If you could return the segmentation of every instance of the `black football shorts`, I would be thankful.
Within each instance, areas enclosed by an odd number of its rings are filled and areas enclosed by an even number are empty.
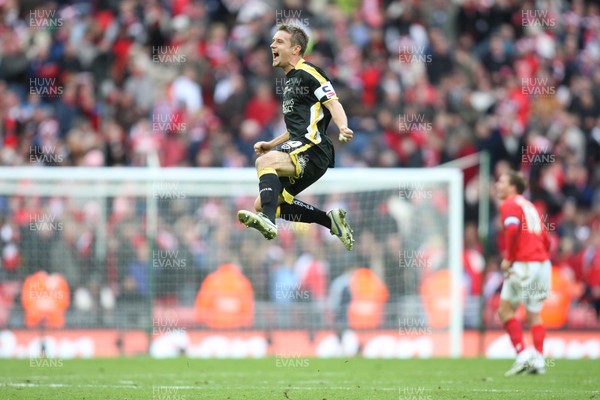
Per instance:
[[[291,204],[295,196],[311,185],[323,176],[329,167],[334,167],[334,151],[332,143],[328,138],[317,145],[302,137],[297,140],[289,140],[275,147],[272,151],[277,151],[284,152],[289,154],[296,169],[296,174],[292,177],[280,177],[283,191],[282,196],[287,203]]]

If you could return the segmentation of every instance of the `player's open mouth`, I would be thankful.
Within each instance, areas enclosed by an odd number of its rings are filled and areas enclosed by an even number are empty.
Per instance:
[[[272,55],[273,55],[273,59],[274,61],[279,58],[279,53],[277,52],[273,52]]]

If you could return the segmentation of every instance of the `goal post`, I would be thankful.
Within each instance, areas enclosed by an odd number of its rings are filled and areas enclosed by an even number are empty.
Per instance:
[[[0,168],[0,196],[5,199],[5,220],[19,226],[22,238],[16,244],[22,256],[22,265],[8,279],[19,280],[39,269],[65,273],[74,298],[66,315],[65,329],[93,328],[142,329],[149,333],[149,343],[168,330],[186,333],[208,329],[194,320],[195,301],[200,285],[222,263],[239,264],[252,285],[255,304],[253,322],[239,330],[308,330],[314,335],[341,328],[330,305],[334,281],[352,267],[368,267],[379,276],[389,292],[381,323],[373,331],[395,332],[408,337],[437,334],[443,335],[448,357],[461,357],[463,337],[463,179],[461,170],[452,168],[418,169],[332,169],[297,198],[326,210],[340,206],[348,210],[348,220],[355,231],[356,244],[353,252],[346,252],[342,244],[323,227],[279,220],[280,237],[267,242],[257,232],[241,227],[234,212],[240,208],[251,209],[259,189],[254,169],[192,168],[32,168]],[[367,356],[389,355],[374,345],[363,349]],[[63,227],[44,223],[60,221]],[[48,259],[39,259],[39,254],[47,254]],[[318,283],[310,282],[315,275]]]

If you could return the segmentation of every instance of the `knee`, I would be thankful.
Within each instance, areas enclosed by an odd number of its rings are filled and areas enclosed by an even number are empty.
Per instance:
[[[497,311],[497,314],[499,318],[503,323],[504,321],[504,315],[503,308],[500,306]]]
[[[499,307],[498,310],[498,315],[500,319],[503,323],[507,321],[512,317],[514,313],[511,307],[507,304],[502,302]]]
[[[272,167],[274,159],[273,161],[272,153],[267,153],[257,158],[255,164],[257,171],[259,171],[267,167]]]
[[[258,157],[255,162],[255,167],[258,172],[262,167],[263,159],[264,155],[259,157]]]
[[[527,312],[526,317],[526,321],[527,323],[530,327],[536,325],[541,324],[541,319],[539,313],[537,313]]]

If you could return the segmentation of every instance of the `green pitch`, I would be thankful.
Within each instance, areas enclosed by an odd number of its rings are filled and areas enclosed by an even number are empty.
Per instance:
[[[133,400],[190,400],[194,399],[227,400],[251,399],[316,400],[382,399],[405,400],[470,399],[478,400],[489,399],[545,399],[600,399],[600,361],[547,360],[547,374],[543,376],[519,376],[505,379],[502,373],[511,366],[511,360],[495,361],[480,359],[452,360],[371,360],[359,358],[337,359],[285,358],[272,358],[256,360],[214,360],[180,359],[158,360],[147,358],[125,358],[119,359],[69,360],[36,359],[16,360],[0,360],[0,399],[81,400]]]

